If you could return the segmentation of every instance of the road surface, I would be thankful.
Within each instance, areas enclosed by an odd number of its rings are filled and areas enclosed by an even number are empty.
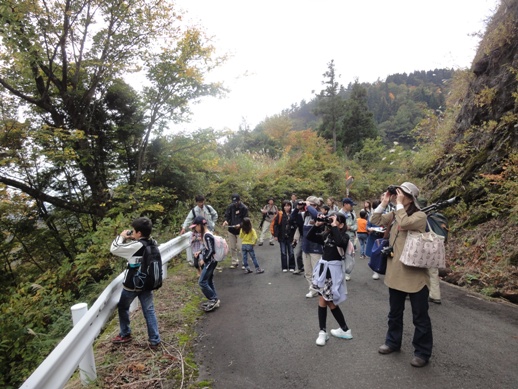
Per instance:
[[[467,388],[518,388],[518,307],[507,303],[487,301],[462,289],[441,282],[442,305],[431,304],[430,309],[434,338],[433,356],[425,368],[414,368],[409,364],[414,352],[411,343],[413,329],[410,305],[407,301],[402,351],[384,356],[376,351],[384,342],[388,309],[388,290],[382,279],[374,281],[366,260],[356,258],[356,265],[348,286],[348,299],[340,305],[354,339],[344,340],[331,337],[324,348],[314,344],[318,334],[317,298],[305,298],[308,288],[304,277],[281,272],[279,245],[255,247],[260,265],[266,269],[264,274],[244,274],[241,269],[229,269],[229,260],[224,261],[224,271],[216,273],[215,282],[222,306],[206,316],[198,325],[199,337],[196,354],[200,369],[200,379],[212,379],[214,389],[255,388],[273,389],[296,388],[385,388]],[[339,327],[328,310],[327,329]]]

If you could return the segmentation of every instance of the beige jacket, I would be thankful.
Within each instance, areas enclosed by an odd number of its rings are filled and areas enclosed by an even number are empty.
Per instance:
[[[430,281],[428,269],[407,266],[399,261],[405,242],[407,235],[407,231],[411,230],[424,232],[426,228],[426,222],[427,218],[424,212],[416,212],[411,216],[407,216],[405,209],[400,209],[393,212],[383,214],[374,212],[371,217],[371,223],[386,227],[390,226],[394,217],[396,221],[391,225],[389,243],[394,249],[394,256],[387,261],[387,268],[384,280],[385,284],[390,288],[409,293],[414,293],[418,292],[426,285],[430,288]]]

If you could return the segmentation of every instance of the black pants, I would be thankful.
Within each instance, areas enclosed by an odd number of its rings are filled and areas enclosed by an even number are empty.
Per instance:
[[[403,315],[405,307],[406,296],[409,295],[415,329],[412,343],[414,347],[414,355],[428,361],[431,356],[433,344],[432,328],[430,318],[428,314],[428,301],[429,291],[427,285],[423,289],[416,293],[408,293],[389,288],[389,293],[390,311],[388,317],[388,329],[385,344],[392,349],[397,350],[401,348],[403,332]]]

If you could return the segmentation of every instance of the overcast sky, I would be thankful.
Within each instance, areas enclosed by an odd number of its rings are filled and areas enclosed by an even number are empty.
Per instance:
[[[176,0],[176,4],[187,12],[185,21],[201,26],[209,35],[214,36],[214,44],[221,53],[230,53],[232,58],[210,76],[210,80],[222,81],[231,91],[224,100],[208,98],[192,108],[194,114],[190,123],[173,126],[173,131],[213,127],[215,129],[229,128],[236,131],[244,119],[252,129],[261,121],[304,99],[309,102],[322,87],[323,75],[330,61],[334,59],[339,84],[346,85],[358,78],[361,83],[385,79],[390,74],[442,68],[470,68],[480,38],[476,35],[484,33],[485,23],[499,4],[499,0],[437,0],[433,1],[415,0],[295,0]]]

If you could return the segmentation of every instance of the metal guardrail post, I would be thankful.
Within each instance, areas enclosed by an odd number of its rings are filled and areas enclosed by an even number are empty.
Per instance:
[[[97,379],[96,369],[93,348],[91,345],[85,352],[83,359],[79,362],[80,378],[82,385],[87,385]],[[78,303],[71,307],[72,319],[74,326],[78,323],[83,316],[87,313],[88,309],[86,303]]]

